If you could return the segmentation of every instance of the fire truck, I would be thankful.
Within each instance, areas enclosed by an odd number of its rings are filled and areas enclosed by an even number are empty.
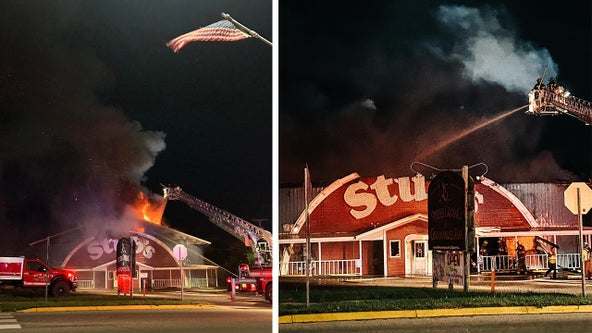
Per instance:
[[[256,292],[263,295],[267,300],[272,301],[272,235],[269,231],[254,225],[239,217],[193,196],[185,192],[178,186],[170,187],[165,186],[163,190],[165,199],[172,200],[179,200],[206,216],[210,221],[250,247],[255,257],[255,264],[252,266],[246,263],[239,264],[237,278],[230,276],[226,279],[228,290],[233,292],[238,291],[245,291]]]
[[[71,291],[75,291],[77,287],[77,278],[75,272],[67,270],[52,268],[43,261],[36,259],[30,259],[23,257],[0,257],[0,285],[3,287],[8,286],[26,288],[33,288],[35,290],[47,287],[53,296],[65,296],[69,295]]]
[[[558,85],[552,77],[546,85],[543,82],[544,75],[537,80],[535,85],[528,95],[529,101],[527,114],[542,116],[566,114],[576,118],[588,125],[592,124],[592,103],[588,101],[572,96],[569,91],[562,86]]]

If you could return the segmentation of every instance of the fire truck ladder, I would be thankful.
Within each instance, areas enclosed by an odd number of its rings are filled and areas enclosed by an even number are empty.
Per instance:
[[[539,116],[552,115],[567,114],[576,118],[588,125],[592,124],[592,103],[588,101],[572,96],[564,87],[551,83],[546,86],[538,82],[529,94],[529,109],[525,113]]]
[[[165,198],[171,200],[179,200],[208,217],[210,221],[218,226],[238,239],[249,244],[254,254],[261,264],[270,264],[271,258],[271,252],[272,236],[271,232],[250,223],[228,212],[195,197],[183,191],[179,186],[173,187],[165,187],[163,189]]]

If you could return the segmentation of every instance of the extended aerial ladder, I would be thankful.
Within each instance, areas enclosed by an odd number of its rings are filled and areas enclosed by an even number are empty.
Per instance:
[[[541,77],[528,95],[529,99],[529,109],[525,112],[528,114],[541,116],[566,114],[576,118],[588,125],[592,124],[592,103],[588,101],[572,96],[563,86],[557,85],[552,77],[548,84],[544,85]]]
[[[193,196],[183,191],[179,186],[173,187],[169,187],[165,186],[163,189],[165,198],[171,200],[179,200],[208,217],[210,221],[227,232],[250,246],[256,258],[256,263],[260,265],[267,266],[271,264],[271,255],[272,233],[260,227],[254,225],[237,216]]]
[[[256,226],[237,216],[184,192],[179,186],[171,187],[163,186],[164,195],[165,199],[172,200],[179,200],[208,217],[211,222],[250,246],[252,251],[255,256],[255,266],[252,270],[248,264],[240,264],[238,274],[238,278],[228,277],[227,280],[228,290],[232,292],[232,300],[235,300],[235,293],[237,289],[247,291],[255,291],[264,295],[267,300],[272,301],[272,233],[260,227]]]

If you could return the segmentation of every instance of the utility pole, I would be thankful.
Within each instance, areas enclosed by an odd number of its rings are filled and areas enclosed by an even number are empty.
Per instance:
[[[464,292],[469,292],[470,276],[470,262],[469,239],[468,240],[469,234],[468,230],[469,226],[468,197],[468,189],[469,179],[468,170],[468,166],[464,165],[461,170],[462,176],[464,183],[464,191],[465,195],[464,210],[464,216],[465,226],[464,231],[465,231],[464,267],[464,288]]]
[[[49,261],[50,243],[50,239],[56,237],[66,234],[79,229],[81,227],[76,227],[69,230],[52,235],[46,237],[40,240],[29,243],[29,246],[33,246],[43,242],[46,242],[46,265],[48,265],[46,272],[45,295],[45,301],[47,304],[48,300],[49,277],[49,265],[50,265]]]
[[[305,213],[307,229],[306,230],[306,293],[306,305],[308,309],[310,300],[310,278],[311,268],[310,270],[311,262],[310,227],[309,204],[309,198],[312,190],[312,186],[308,166],[306,166],[304,176],[305,180],[304,184],[305,200]]]

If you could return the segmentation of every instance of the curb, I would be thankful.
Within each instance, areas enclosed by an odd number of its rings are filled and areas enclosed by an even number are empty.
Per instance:
[[[572,306],[548,306],[539,308],[534,306],[498,307],[487,307],[467,308],[445,309],[411,310],[383,311],[342,313],[301,314],[280,316],[278,320],[278,324],[306,323],[317,322],[360,320],[385,319],[419,318],[440,317],[468,316],[487,315],[531,314],[570,313],[592,313],[592,305],[574,305]]]
[[[125,310],[157,310],[180,309],[196,309],[213,308],[217,306],[213,305],[114,305],[112,306],[88,306],[66,307],[42,307],[32,308],[21,310],[15,311],[20,313],[43,312],[57,312],[80,311],[102,311]]]

